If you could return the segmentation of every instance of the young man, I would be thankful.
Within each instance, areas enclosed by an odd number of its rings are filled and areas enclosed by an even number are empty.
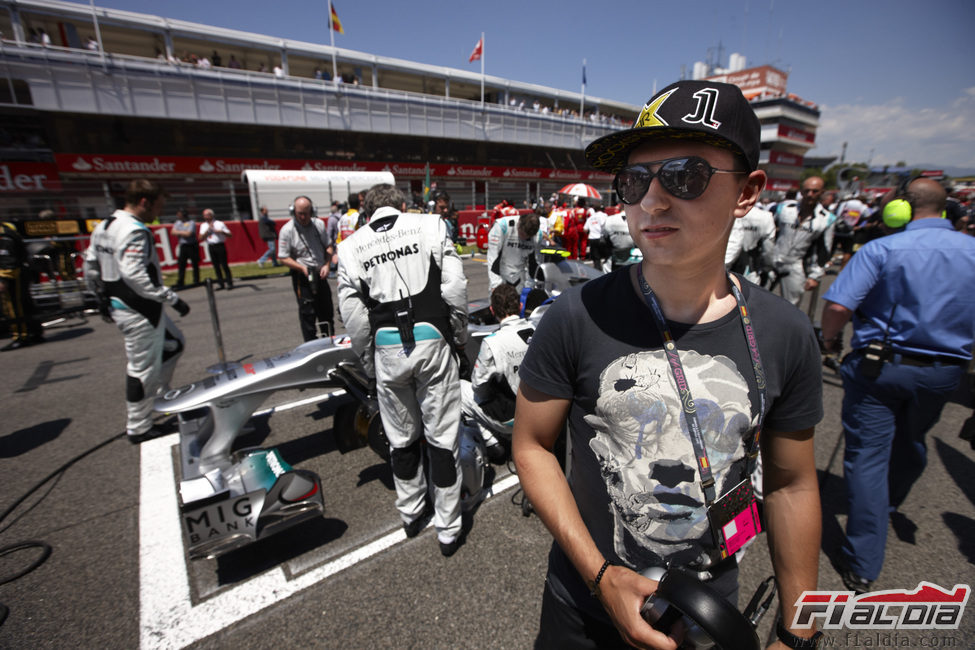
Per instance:
[[[615,188],[625,206],[627,225],[644,259],[562,294],[541,320],[519,371],[521,378],[513,436],[513,454],[524,491],[554,537],[536,647],[676,647],[676,641],[653,629],[638,613],[657,585],[639,572],[667,565],[687,568],[735,603],[737,596],[736,548],[749,536],[734,537],[708,506],[738,495],[734,521],[754,527],[756,517],[749,478],[760,448],[764,467],[765,522],[782,605],[781,641],[800,648],[813,630],[789,630],[797,596],[816,587],[820,532],[819,494],[813,451],[813,428],[822,416],[820,357],[816,339],[807,318],[784,301],[724,271],[724,256],[733,221],[749,212],[765,185],[766,174],[758,169],[760,126],[751,108],[736,85],[681,80],[651,98],[632,129],[600,138],[588,146],[585,157],[597,169],[616,174]],[[568,419],[572,453],[568,478],[550,451]]]
[[[127,425],[128,440],[135,444],[165,433],[152,425],[153,406],[156,395],[167,388],[184,345],[183,335],[164,312],[163,305],[170,304],[182,316],[186,316],[191,309],[173,290],[164,286],[161,281],[160,264],[153,235],[146,224],[158,218],[166,199],[163,189],[155,182],[143,179],[132,181],[125,192],[125,207],[99,223],[92,234],[90,245],[85,254],[85,277],[99,296],[109,301],[106,311],[124,335],[127,360],[126,377]]]

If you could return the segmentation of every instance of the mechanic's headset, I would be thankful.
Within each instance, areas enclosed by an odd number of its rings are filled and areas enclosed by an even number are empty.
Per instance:
[[[899,186],[896,193],[895,198],[888,202],[884,207],[882,215],[883,223],[888,227],[894,229],[901,228],[911,221],[912,217],[912,207],[907,190],[908,187],[918,176],[908,176]]]
[[[313,201],[308,196],[304,195],[299,195],[294,198],[291,205],[289,207],[289,213],[292,218],[296,217],[295,216],[295,202],[300,199],[304,199],[308,201],[311,207],[311,214],[312,218],[317,218],[317,209]]]
[[[660,568],[643,571],[644,576],[659,581],[656,591],[645,601],[640,614],[652,627],[666,634],[670,633],[678,621],[683,620],[684,642],[697,647],[708,647],[717,646],[726,650],[757,650],[761,647],[759,639],[749,618],[711,587],[681,568],[671,568],[664,573]]]

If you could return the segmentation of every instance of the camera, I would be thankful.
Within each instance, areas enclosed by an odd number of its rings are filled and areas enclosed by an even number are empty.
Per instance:
[[[312,295],[317,294],[318,288],[318,282],[320,270],[320,267],[312,265],[307,266],[308,273],[307,277]]]

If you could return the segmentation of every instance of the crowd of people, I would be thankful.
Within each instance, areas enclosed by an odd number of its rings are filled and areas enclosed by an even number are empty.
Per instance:
[[[711,81],[678,81],[654,95],[632,128],[598,138],[584,152],[592,167],[611,174],[623,211],[608,215],[601,203],[540,201],[533,212],[499,203],[488,237],[487,274],[498,331],[483,341],[472,368],[467,356],[467,278],[458,253],[456,213],[445,191],[429,196],[434,215],[409,211],[406,195],[392,185],[378,185],[321,215],[309,196],[296,196],[280,232],[262,209],[261,236],[267,247],[257,262],[289,267],[303,340],[333,335],[336,306],[375,398],[389,444],[397,510],[407,537],[416,537],[432,519],[441,554],[452,557],[464,543],[458,433],[462,420],[475,427],[493,463],[513,458],[525,494],[552,535],[537,647],[674,647],[674,640],[649,625],[638,612],[658,586],[647,570],[679,567],[736,603],[740,553],[760,531],[766,530],[780,597],[777,643],[790,648],[816,647],[820,633],[791,625],[798,595],[817,588],[821,517],[813,431],[822,418],[822,359],[841,352],[845,325],[853,321],[851,352],[842,359],[844,456],[849,518],[838,572],[849,590],[866,593],[881,572],[887,527],[926,465],[925,439],[972,358],[975,307],[958,278],[975,277],[975,247],[969,210],[934,179],[908,179],[882,200],[838,195],[818,175],[803,179],[798,196],[762,205],[766,174],[758,166],[761,127],[738,87]],[[187,316],[190,306],[161,281],[159,257],[148,224],[160,216],[168,195],[155,181],[135,180],[127,188],[124,207],[97,225],[85,256],[84,274],[126,342],[126,433],[134,444],[161,434],[152,418],[152,400],[167,386],[185,341],[163,306]],[[561,293],[540,319],[527,320],[526,304],[542,249],[553,244],[607,273]],[[183,288],[187,263],[199,283],[199,245],[205,241],[221,287],[234,288],[224,243],[231,230],[206,208],[199,223],[180,210],[174,232],[179,238],[178,288]],[[833,270],[839,274],[826,293],[820,334],[796,305]],[[573,450],[570,473],[551,451],[566,430]],[[0,272],[6,297],[16,288],[17,276]]]

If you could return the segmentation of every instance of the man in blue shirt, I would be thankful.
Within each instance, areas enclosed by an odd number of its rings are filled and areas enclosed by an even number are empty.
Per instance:
[[[841,370],[844,387],[842,418],[845,435],[844,475],[847,487],[849,516],[840,565],[844,585],[858,593],[867,592],[883,566],[888,516],[894,515],[927,464],[924,436],[938,420],[948,397],[958,385],[971,354],[975,321],[975,297],[965,279],[975,278],[975,240],[955,231],[949,221],[941,218],[947,194],[938,182],[919,178],[908,185],[906,195],[913,214],[904,231],[869,242],[854,255],[824,296],[827,303],[822,316],[822,332],[827,350],[838,349],[844,325],[853,318],[852,352],[844,358]],[[886,483],[888,490],[876,488]]]

